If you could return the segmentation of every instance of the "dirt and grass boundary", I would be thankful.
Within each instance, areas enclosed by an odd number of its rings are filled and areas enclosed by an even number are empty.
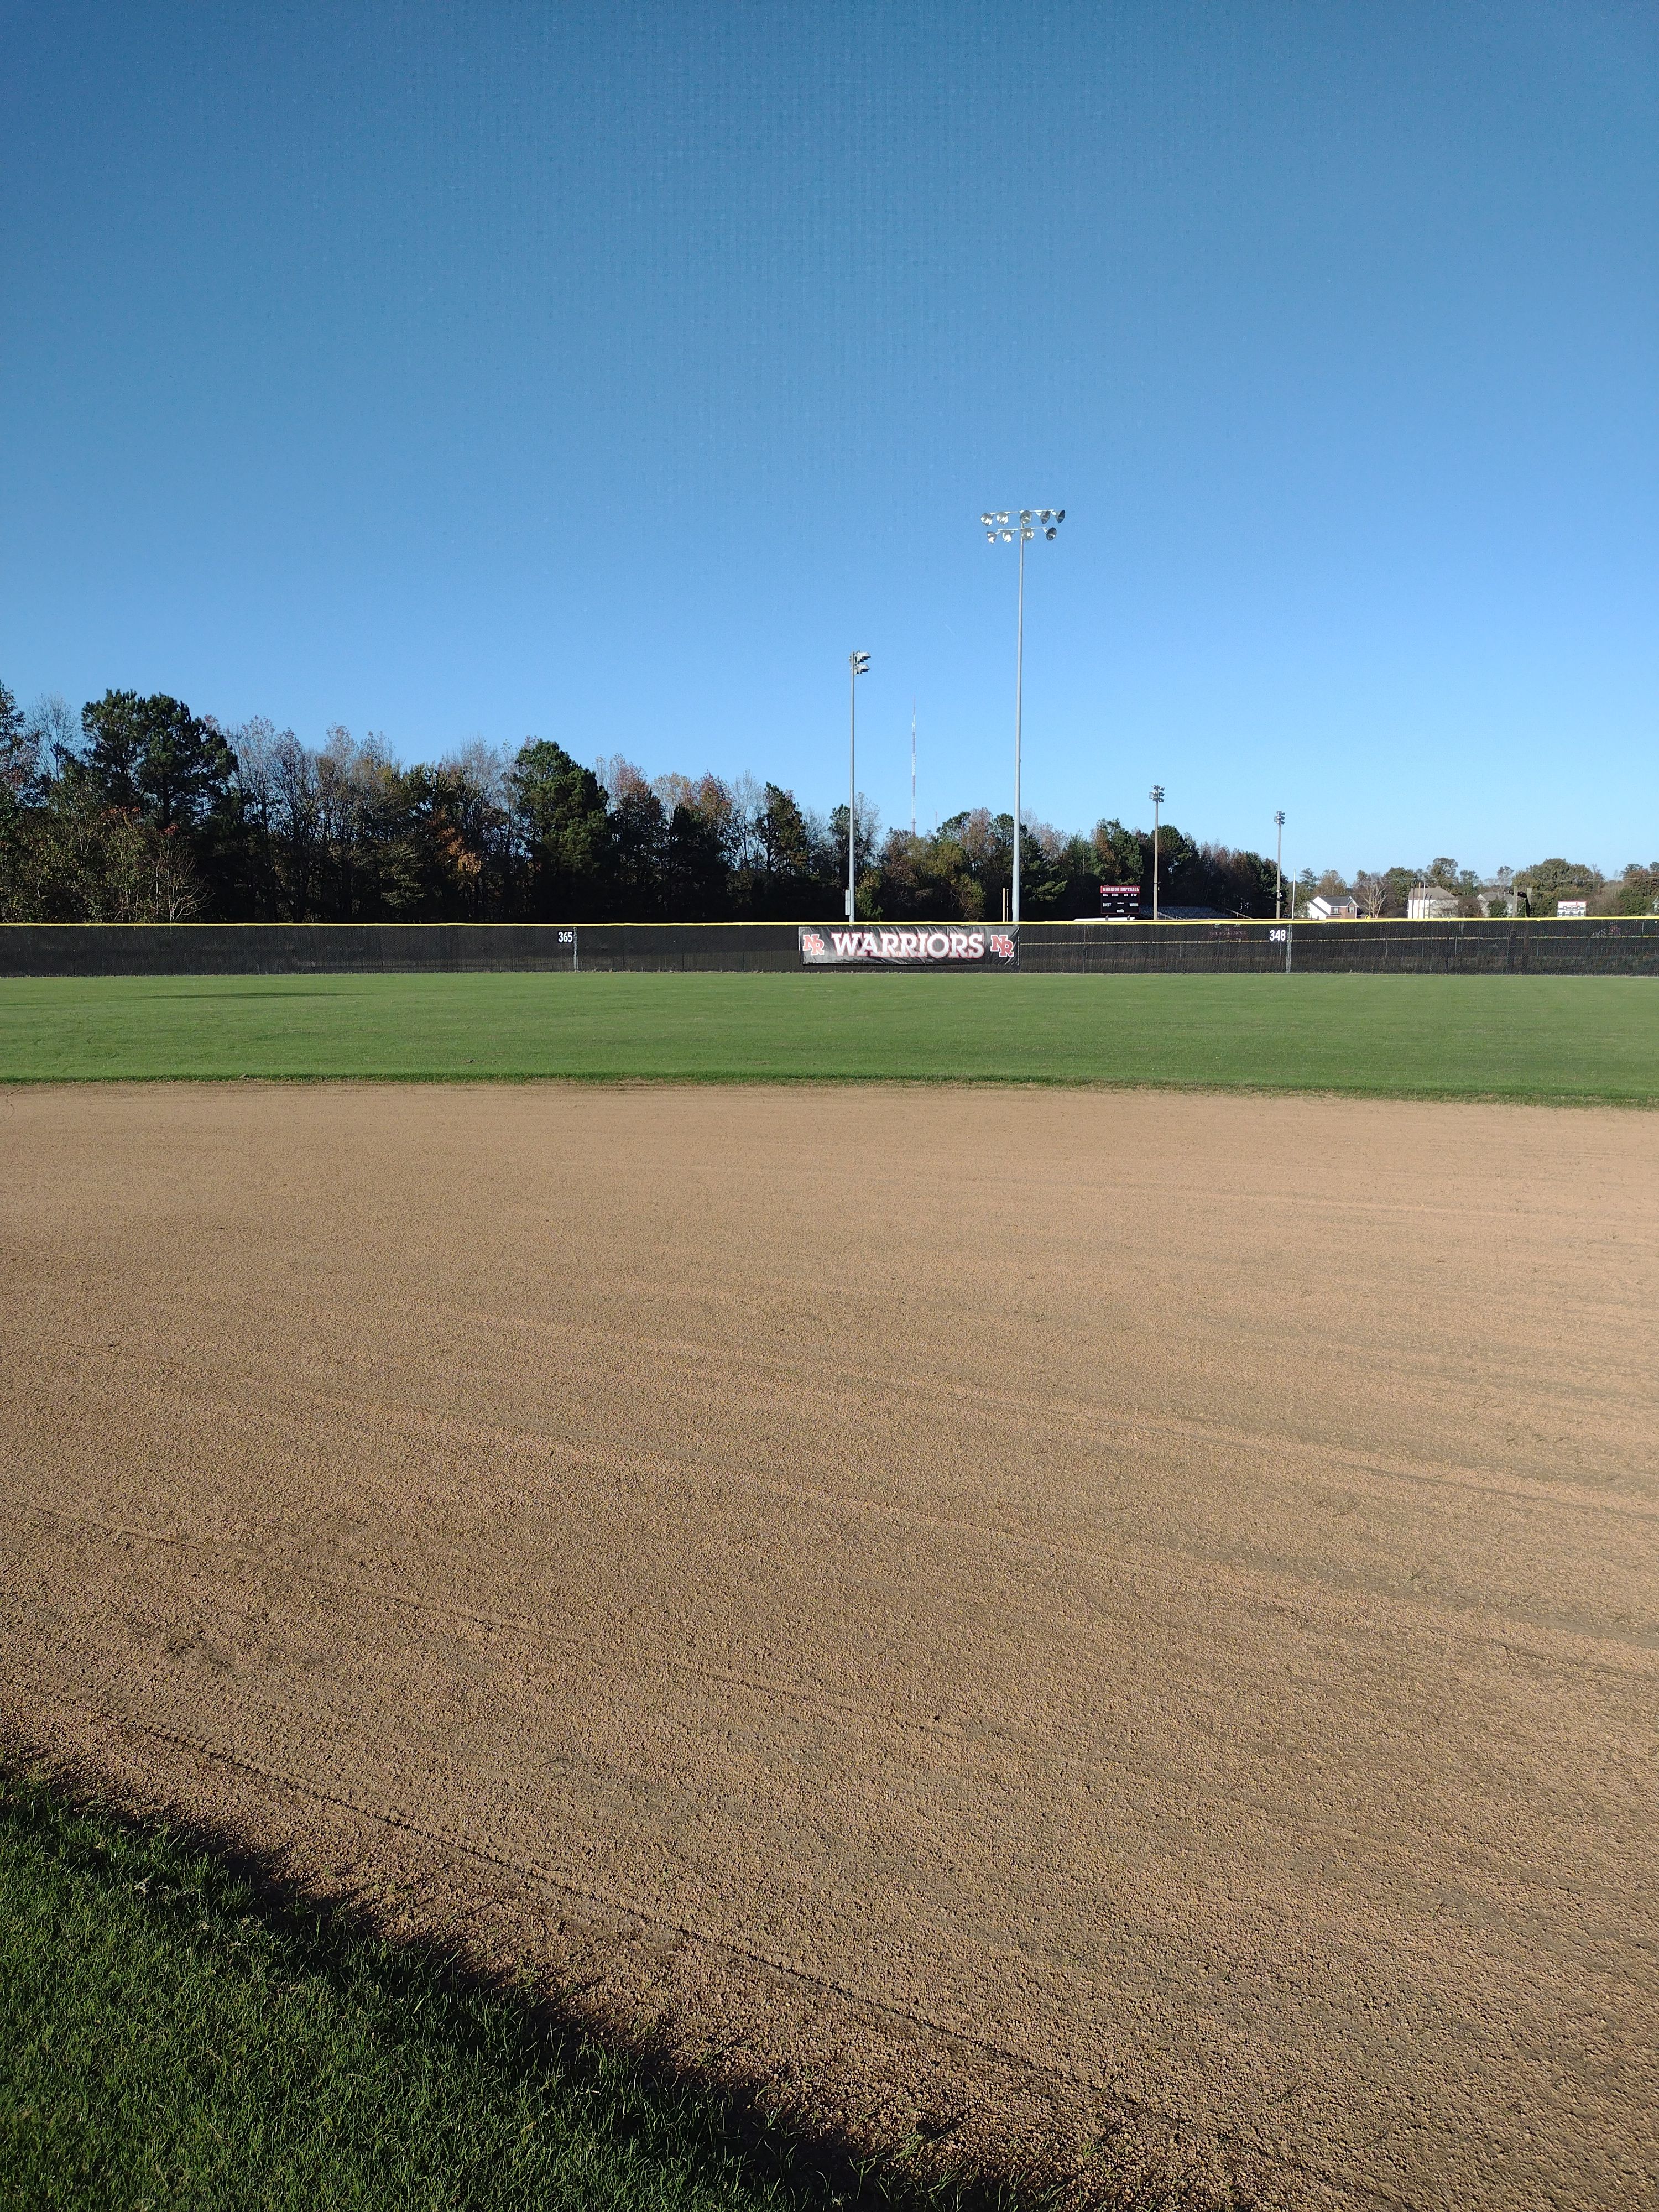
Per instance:
[[[560,2203],[697,2212],[821,2212],[854,2205],[897,2212],[1026,2212],[1060,2201],[1055,2177],[953,2172],[944,2142],[922,2140],[880,2157],[718,2063],[695,2067],[652,2029],[604,2034],[546,1982],[492,1972],[428,1938],[390,1936],[367,1902],[313,1896],[246,1838],[178,1814],[114,1802],[100,1778],[61,1765],[14,1741],[0,1753],[0,2197],[32,2204],[258,2202],[267,2207],[436,2203],[507,2208]]]

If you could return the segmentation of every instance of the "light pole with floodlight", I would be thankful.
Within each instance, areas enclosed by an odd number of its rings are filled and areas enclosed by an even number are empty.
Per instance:
[[[1164,787],[1156,783],[1148,793],[1154,805],[1154,843],[1152,879],[1154,922],[1159,919],[1159,866],[1160,809],[1166,794]]]
[[[856,861],[855,854],[856,777],[855,771],[855,680],[869,670],[870,656],[867,652],[853,651],[849,655],[849,757],[848,871],[847,898],[847,919],[849,925],[855,921]]]
[[[1020,917],[1020,882],[1024,572],[1025,544],[1040,532],[1050,542],[1055,539],[1059,525],[1065,520],[1065,510],[1026,510],[983,513],[980,519],[989,543],[1018,541],[1019,546],[1017,631],[1016,728],[1012,898],[1012,921],[1017,925]]]
[[[1277,831],[1276,866],[1275,920],[1281,920],[1283,898],[1282,840],[1285,817],[1285,812],[1281,810],[1275,812],[1274,818]]]

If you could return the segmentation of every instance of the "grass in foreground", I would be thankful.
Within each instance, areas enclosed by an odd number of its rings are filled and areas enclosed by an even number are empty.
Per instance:
[[[198,1843],[68,1804],[42,1785],[0,1775],[0,2203],[27,2207],[258,2208],[264,2212],[318,2212],[318,2208],[601,2208],[611,2212],[804,2212],[854,2200],[937,2204],[899,2172],[860,2190],[853,2168],[821,2157],[708,2091],[603,2052],[507,1996],[477,1989],[431,1959],[387,1945],[332,1912],[295,1913]]]
[[[478,975],[0,979],[0,1079],[409,1079],[940,1080],[1239,1087],[1414,1096],[1659,1103],[1659,989],[1643,979],[1275,975]]]

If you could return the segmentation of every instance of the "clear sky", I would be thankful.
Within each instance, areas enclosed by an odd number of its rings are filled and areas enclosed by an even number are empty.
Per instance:
[[[1062,504],[1061,537],[1029,556],[1026,805],[1066,826],[1148,817],[1153,779],[1188,832],[1266,848],[1282,805],[1292,864],[1384,865],[1448,853],[1483,869],[1562,851],[1610,867],[1659,855],[1659,24],[1647,0],[1091,0],[1091,5],[0,5],[6,120],[0,139],[0,675],[20,694],[164,689],[230,722],[262,712],[318,742],[329,721],[382,731],[402,757],[546,735],[586,761],[621,750],[647,769],[769,775],[825,808],[845,791],[847,652],[864,647],[859,778],[889,823],[908,820],[908,720],[917,702],[922,818],[1011,799],[1015,557],[976,527],[985,506]]]

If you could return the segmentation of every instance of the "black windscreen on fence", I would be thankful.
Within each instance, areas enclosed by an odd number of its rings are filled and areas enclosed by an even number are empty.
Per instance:
[[[801,972],[804,962],[795,923],[706,924],[0,924],[0,975],[26,976],[406,972],[617,971]],[[1335,922],[1025,922],[1018,932],[1018,967],[1028,973],[1232,972],[1659,975],[1659,916],[1578,920]]]
[[[1263,972],[1488,974],[1659,974],[1659,919],[1643,917],[1584,920],[1312,922],[1119,923],[1026,925],[1021,934],[1021,965],[1028,972]]]

